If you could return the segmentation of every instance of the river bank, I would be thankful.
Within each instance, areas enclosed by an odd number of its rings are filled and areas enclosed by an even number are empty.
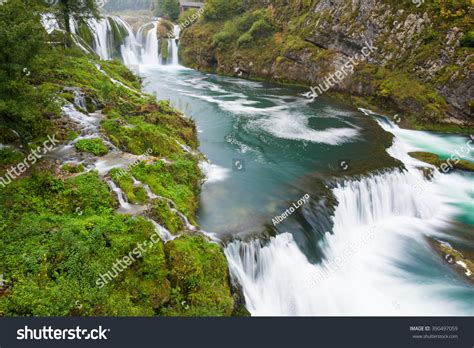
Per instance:
[[[368,108],[395,117],[397,122],[407,128],[448,132],[470,133],[473,129],[472,112],[472,71],[469,67],[473,60],[472,47],[464,47],[461,42],[470,29],[469,12],[472,8],[459,8],[457,14],[444,15],[448,9],[438,4],[425,4],[420,8],[378,0],[356,6],[347,1],[339,0],[332,5],[317,1],[310,4],[297,3],[264,5],[258,2],[237,13],[221,14],[220,18],[205,18],[182,32],[181,60],[185,65],[205,71],[228,75],[302,84],[308,88],[321,84],[331,72],[337,71],[369,42],[377,48],[364,63],[356,66],[352,76],[333,86],[329,93],[358,107]]]
[[[165,101],[157,99],[141,91],[141,80],[119,62],[102,60],[78,47],[69,48],[55,47],[36,56],[39,64],[30,68],[27,83],[40,90],[47,88],[48,93],[43,95],[55,105],[48,114],[41,104],[41,99],[30,99],[30,107],[44,112],[41,118],[34,119],[40,131],[30,134],[25,148],[12,124],[0,128],[0,175],[10,175],[0,185],[1,246],[0,259],[0,315],[9,316],[227,316],[246,313],[233,297],[227,263],[222,250],[195,226],[198,196],[204,179],[199,167],[203,157],[197,152],[198,142],[195,124]],[[33,159],[21,174],[11,180],[10,169],[29,157]],[[41,147],[42,142],[50,136],[57,140],[54,147]],[[51,33],[56,38],[63,35],[59,30]],[[30,157],[30,151],[36,151],[37,157]],[[98,52],[109,52],[106,47]],[[98,28],[107,27],[102,22]]]

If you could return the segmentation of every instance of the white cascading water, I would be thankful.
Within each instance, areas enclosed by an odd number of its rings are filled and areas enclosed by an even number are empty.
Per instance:
[[[404,315],[472,315],[473,308],[457,298],[456,293],[470,292],[464,284],[435,273],[440,272],[436,257],[425,239],[426,235],[434,236],[443,235],[442,228],[448,226],[456,211],[442,191],[449,187],[467,191],[470,185],[466,178],[459,174],[443,175],[438,173],[430,185],[415,166],[421,164],[407,155],[410,146],[397,137],[389,153],[404,162],[407,168],[407,172],[394,172],[349,182],[333,190],[338,202],[333,220],[334,226],[332,233],[327,233],[320,246],[325,258],[320,264],[311,264],[298,246],[290,232],[275,236],[263,247],[260,241],[243,242],[235,240],[225,248],[232,276],[236,278],[242,286],[247,306],[252,315],[336,316],[381,315],[399,316]],[[422,255],[427,255],[428,260],[417,269],[417,264]],[[415,189],[420,185],[425,185],[422,195]]]
[[[179,65],[178,50],[178,42],[180,35],[180,28],[178,25],[174,25],[174,35],[175,39],[171,39],[169,40],[171,44],[170,47],[171,51],[170,56],[172,59],[171,65]]]
[[[89,20],[89,26],[90,26],[94,41],[94,49],[99,56],[103,60],[107,60],[111,59],[110,38],[110,33],[111,31],[110,24],[107,17],[105,17],[100,20],[92,19]]]
[[[158,21],[153,24],[153,29],[149,30],[146,36],[146,41],[143,54],[141,55],[142,63],[146,65],[160,65],[159,55],[158,51],[159,47],[159,41],[157,35],[157,31]]]
[[[157,34],[157,28],[159,23],[159,19],[141,26],[136,34],[128,23],[118,16],[105,16],[99,20],[93,19],[88,20],[87,24],[92,34],[93,40],[93,49],[99,56],[103,60],[109,60],[113,58],[113,50],[112,46],[114,41],[111,25],[109,21],[112,20],[119,27],[126,30],[127,34],[120,48],[120,54],[125,64],[130,67],[142,64],[148,66],[170,65],[179,66],[178,51],[178,43],[180,32],[179,26],[175,25],[173,30],[175,39],[160,39],[168,41],[168,48],[169,56],[168,61],[164,61],[159,53],[160,41]],[[55,30],[60,30],[58,22],[53,15],[43,15],[42,20],[43,25],[49,34]],[[86,53],[89,50],[78,40],[76,35],[79,31],[77,21],[71,20],[71,30],[74,36],[76,42]]]

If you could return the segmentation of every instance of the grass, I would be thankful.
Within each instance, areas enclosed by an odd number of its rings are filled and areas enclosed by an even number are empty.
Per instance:
[[[233,305],[226,260],[222,251],[199,235],[181,237],[164,245],[160,240],[147,249],[144,255],[102,288],[97,285],[97,279],[110,270],[115,261],[127,255],[140,243],[149,240],[155,231],[151,222],[142,217],[133,217],[116,213],[117,204],[108,186],[96,172],[83,173],[83,165],[64,165],[58,169],[55,164],[44,159],[33,167],[29,174],[0,189],[0,269],[7,284],[0,288],[0,316],[142,316],[191,314],[202,315],[230,315]],[[172,108],[169,103],[141,93],[139,79],[117,61],[100,61],[77,50],[55,47],[38,56],[38,70],[33,72],[30,81],[38,90],[46,86],[50,100],[70,100],[71,94],[63,92],[64,87],[78,87],[84,92],[86,100],[99,106],[104,116],[101,132],[124,151],[140,155],[153,151],[147,163],[141,163],[126,175],[119,176],[116,169],[109,174],[133,204],[150,202],[143,187],[133,185],[132,175],[150,186],[156,193],[174,200],[178,208],[193,222],[202,178],[198,165],[199,158],[185,152],[179,147],[178,142],[197,150],[198,144],[194,123]],[[30,142],[34,144],[41,142],[47,134],[56,134],[64,141],[73,141],[79,135],[57,120],[60,114],[46,114],[44,120],[43,133]],[[173,212],[158,202],[154,206],[154,218],[175,233],[182,233],[182,223]],[[78,150],[100,156],[108,152],[101,138],[78,140],[75,145]],[[22,158],[7,148],[1,154],[2,163],[9,163]],[[6,132],[1,132],[6,143],[17,139]],[[36,100],[30,100],[31,108],[40,108]],[[167,164],[153,156],[163,156],[169,160]],[[181,285],[181,279],[187,279],[188,288]],[[93,65],[100,64],[103,73]]]

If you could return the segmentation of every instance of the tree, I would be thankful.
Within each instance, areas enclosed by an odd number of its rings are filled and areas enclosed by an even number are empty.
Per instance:
[[[205,3],[205,7],[204,16],[206,20],[218,20],[227,19],[232,17],[244,11],[245,5],[247,3],[242,0],[207,0]]]
[[[97,0],[58,0],[52,7],[52,12],[56,15],[56,19],[63,25],[69,37],[71,30],[70,24],[72,18],[78,22],[84,22],[92,18],[99,19],[101,18],[97,3]]]
[[[179,4],[178,0],[157,0],[156,4],[155,13],[156,15],[161,17],[165,17],[171,20],[175,21],[179,18],[180,10]]]
[[[32,86],[29,82],[29,76],[35,64],[35,59],[45,46],[46,34],[41,24],[39,16],[34,5],[27,5],[19,0],[11,0],[0,6],[0,125],[13,130],[19,135],[24,145],[26,145],[25,134],[31,134],[42,127],[41,112],[37,106],[41,104],[34,104],[33,101],[44,98],[43,90]]]

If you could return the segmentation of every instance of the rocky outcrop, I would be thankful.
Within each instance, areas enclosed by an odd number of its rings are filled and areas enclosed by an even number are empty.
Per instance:
[[[187,64],[198,68],[236,76],[265,78],[277,81],[314,85],[321,83],[328,75],[339,69],[369,44],[377,48],[362,63],[358,64],[353,74],[331,88],[332,91],[347,93],[353,97],[363,97],[367,103],[403,113],[415,124],[450,123],[472,127],[474,102],[473,47],[461,47],[460,43],[472,23],[472,7],[423,3],[420,7],[410,3],[399,4],[384,0],[319,0],[306,5],[304,1],[275,1],[262,1],[237,18],[230,18],[237,28],[233,32],[229,30],[229,23],[202,21],[182,33],[182,60]],[[272,33],[265,35],[253,35],[249,44],[247,36],[252,34],[253,26],[259,20],[265,20],[272,25]],[[247,18],[251,25],[244,25]]]

